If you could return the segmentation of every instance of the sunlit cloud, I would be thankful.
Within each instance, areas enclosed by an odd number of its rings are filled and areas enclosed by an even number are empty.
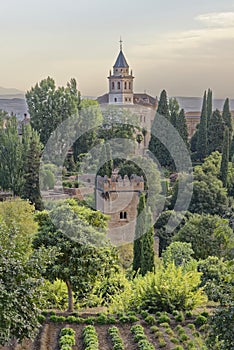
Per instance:
[[[234,12],[214,12],[212,13],[202,14],[196,17],[195,19],[205,24],[206,26],[211,27],[234,27]]]

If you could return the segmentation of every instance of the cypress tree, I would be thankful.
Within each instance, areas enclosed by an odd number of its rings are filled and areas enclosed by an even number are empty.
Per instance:
[[[157,112],[158,114],[162,115],[169,120],[170,120],[170,117],[169,108],[167,94],[165,90],[164,89],[161,93],[159,102]]]
[[[211,118],[212,116],[213,109],[212,106],[212,90],[210,89],[208,89],[207,100],[207,127],[209,127]]]
[[[106,168],[108,173],[106,175],[109,177],[111,177],[113,169],[113,163],[112,154],[111,150],[110,145],[109,143],[106,143],[106,153],[107,159],[110,159],[107,162],[107,166]]]
[[[135,233],[133,251],[133,271],[137,272],[137,271],[141,269],[142,259],[142,236],[144,232],[145,228],[145,219],[146,217],[145,212],[146,208],[145,195],[142,193],[140,196],[138,205],[137,210],[137,217],[136,222]]]
[[[177,118],[176,123],[176,128],[184,142],[188,147],[188,132],[187,123],[186,121],[184,109],[181,109],[181,110]]]
[[[145,234],[143,235],[142,239],[142,243],[141,247],[142,251],[141,256],[141,267],[140,271],[143,276],[148,272],[152,272],[154,269],[154,229],[152,219],[152,214],[150,208],[148,208],[147,211],[146,216],[145,229],[147,230]]]
[[[222,117],[225,124],[228,127],[229,131],[229,145],[231,145],[233,131],[233,127],[232,116],[230,111],[229,100],[230,99],[226,98],[223,108]]]
[[[199,127],[198,131],[197,146],[197,153],[198,159],[203,160],[207,155],[207,103],[206,90],[204,93],[202,109]]]
[[[157,159],[161,166],[168,167],[170,167],[173,163],[172,159],[168,150],[155,135],[157,132],[158,126],[156,125],[157,121],[158,115],[163,115],[166,119],[170,120],[169,108],[168,103],[167,94],[165,90],[164,89],[161,93],[157,111],[154,120],[152,127],[152,131],[151,138],[149,144],[149,150]],[[166,134],[165,137],[167,136]]]
[[[24,167],[25,172],[24,175],[24,184],[22,192],[22,197],[29,200],[30,202],[34,204],[37,210],[42,210],[43,206],[40,192],[39,179],[40,160],[42,149],[42,145],[41,145],[39,136],[37,132],[33,131],[26,157],[25,156]]]
[[[230,147],[230,156],[229,154],[230,161],[234,162],[233,161],[234,151],[234,136],[233,136]]]
[[[99,169],[97,174],[100,176],[104,177],[105,175],[109,176],[109,167],[107,159],[107,156],[106,147],[105,142],[102,147],[101,153],[102,155],[102,159],[101,159],[103,164]]]
[[[220,178],[223,183],[223,186],[226,187],[227,185],[228,168],[229,158],[229,131],[228,127],[225,127],[224,138],[223,148],[221,164],[220,171]]]
[[[169,100],[169,104],[170,120],[171,124],[176,128],[176,121],[178,117],[179,113],[179,108],[180,110],[179,104],[176,98],[170,98]]]
[[[222,151],[223,144],[224,138],[224,123],[220,112],[216,109],[212,114],[210,121],[210,123],[208,129],[208,144],[207,146],[208,154],[210,154],[215,151],[223,152]]]

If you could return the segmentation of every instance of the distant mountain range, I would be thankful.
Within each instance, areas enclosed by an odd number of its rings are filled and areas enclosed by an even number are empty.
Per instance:
[[[14,88],[8,88],[0,87],[0,98],[6,99],[10,99],[17,98],[23,99],[25,98],[25,94],[24,92]]]
[[[24,113],[27,113],[27,106],[24,92],[13,88],[6,88],[0,87],[0,109],[16,115],[19,119],[23,119]],[[201,111],[202,102],[202,98],[198,97],[184,97],[178,96],[177,99],[181,108],[183,108],[186,112],[190,112]],[[221,112],[223,107],[224,99],[213,99],[213,109],[219,109]],[[230,109],[234,111],[234,99],[230,99]],[[84,98],[95,99],[95,97],[88,96],[84,96]]]

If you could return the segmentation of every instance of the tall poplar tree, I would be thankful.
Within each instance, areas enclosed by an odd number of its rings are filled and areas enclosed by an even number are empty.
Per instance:
[[[198,131],[197,146],[197,153],[198,159],[203,160],[207,155],[207,97],[206,90],[204,93],[202,109],[199,127]]]
[[[227,185],[228,168],[229,158],[229,131],[228,127],[225,127],[224,138],[223,149],[222,153],[222,157],[220,171],[220,178],[223,183],[223,186],[226,187]]]

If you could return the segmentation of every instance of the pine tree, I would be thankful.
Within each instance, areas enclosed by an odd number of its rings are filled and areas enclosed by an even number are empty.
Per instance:
[[[207,102],[206,91],[205,91],[203,99],[203,102],[201,115],[199,127],[198,131],[197,148],[197,153],[198,159],[203,160],[207,155]]]
[[[145,213],[146,207],[145,196],[146,195],[142,194],[140,196],[138,205],[137,210],[137,217],[136,222],[135,233],[133,251],[133,271],[137,272],[137,271],[141,269],[142,259],[142,236],[144,232],[145,228],[145,220],[146,216]]]
[[[212,114],[210,121],[210,123],[208,129],[208,139],[207,146],[208,154],[210,154],[215,151],[223,152],[222,151],[224,135],[224,123],[221,115],[219,111],[219,110],[216,109]]]
[[[168,103],[167,94],[165,90],[164,89],[161,93],[157,111],[154,120],[152,127],[152,131],[151,138],[149,144],[149,150],[156,158],[160,164],[161,166],[168,167],[172,166],[173,162],[173,161],[168,150],[155,135],[157,135],[158,129],[157,123],[158,115],[163,115],[166,119],[170,120],[169,108]],[[168,135],[165,135],[165,139],[166,137]]]
[[[225,127],[224,138],[223,148],[221,164],[220,171],[220,178],[223,183],[223,186],[226,187],[227,185],[228,168],[229,158],[229,131],[228,127]]]
[[[25,158],[24,167],[24,184],[22,192],[22,197],[29,200],[30,202],[34,204],[37,210],[42,210],[43,206],[40,192],[39,179],[40,160],[42,149],[42,145],[41,145],[39,136],[36,131],[32,131],[31,139],[27,153]]]
[[[186,121],[184,109],[181,109],[181,110],[177,118],[176,123],[176,128],[184,142],[188,147],[188,132],[187,123]]]
[[[232,138],[233,132],[233,127],[232,116],[230,111],[229,100],[230,99],[226,98],[223,108],[222,117],[225,124],[228,127],[229,131],[229,145],[231,145]]]
[[[150,208],[148,208],[146,215],[146,224],[145,222],[147,232],[143,235],[142,239],[142,243],[141,247],[142,251],[141,256],[141,267],[140,271],[143,276],[148,272],[152,272],[154,269],[154,240],[154,228],[152,220],[152,214]]]
[[[210,89],[208,89],[207,100],[207,127],[209,127],[211,118],[212,116],[213,109],[212,104],[212,90]]]

